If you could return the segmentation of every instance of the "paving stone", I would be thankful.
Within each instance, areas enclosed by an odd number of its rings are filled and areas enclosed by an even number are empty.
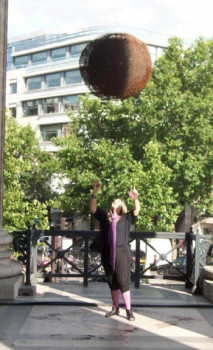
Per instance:
[[[212,305],[202,296],[195,296],[182,285],[157,284],[140,286],[140,289],[132,289],[132,304],[144,303],[144,307],[134,307],[135,321],[130,323],[126,318],[125,308],[121,308],[120,315],[112,318],[104,317],[106,311],[110,310],[111,306],[109,291],[106,284],[91,284],[86,288],[77,283],[67,285],[63,283],[59,284],[37,285],[37,295],[28,297],[32,302],[43,301],[47,303],[42,305],[16,305],[0,306],[0,350],[7,350],[11,349],[18,350],[70,350],[113,349],[118,350],[131,349],[164,350],[168,349],[179,350],[213,350],[213,320]],[[96,306],[78,306],[65,304],[68,301],[96,302]],[[48,301],[58,301],[59,305],[48,305]],[[18,300],[27,300],[25,296]],[[64,305],[60,305],[60,301],[65,301]],[[186,303],[189,307],[182,307]],[[175,303],[175,307],[170,306]]]

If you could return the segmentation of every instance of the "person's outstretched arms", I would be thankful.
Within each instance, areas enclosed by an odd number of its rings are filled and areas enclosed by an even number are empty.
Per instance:
[[[138,192],[135,187],[135,184],[132,189],[129,193],[130,199],[131,197],[134,201],[134,207],[133,212],[134,216],[138,216],[141,206],[140,208],[140,203],[138,199]]]
[[[93,192],[90,199],[90,210],[93,215],[95,213],[97,209],[96,204],[96,197],[100,188],[100,184],[99,180],[96,180],[93,186]]]

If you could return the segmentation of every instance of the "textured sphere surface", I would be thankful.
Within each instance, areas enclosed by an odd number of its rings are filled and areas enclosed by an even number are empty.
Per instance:
[[[83,79],[86,85],[93,94],[102,98],[109,99],[124,99],[133,96],[141,91],[145,86],[149,80],[151,75],[151,60],[149,52],[145,43],[144,43],[132,35],[124,33],[115,33],[113,34],[106,34],[90,42],[84,49],[80,57],[80,71]]]

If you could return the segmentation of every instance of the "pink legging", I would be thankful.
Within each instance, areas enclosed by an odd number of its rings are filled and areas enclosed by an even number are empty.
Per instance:
[[[122,294],[121,292],[122,296],[125,306],[126,310],[130,310],[131,308],[131,299],[130,290],[127,291],[123,293]],[[119,290],[111,290],[111,295],[113,304],[117,309],[119,306]]]

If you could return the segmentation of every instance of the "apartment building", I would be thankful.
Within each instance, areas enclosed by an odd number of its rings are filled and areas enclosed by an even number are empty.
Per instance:
[[[99,36],[108,33],[123,32],[127,32],[136,36],[147,44],[153,62],[166,49],[166,40],[161,40],[154,38],[143,31],[125,28],[109,27],[97,27],[84,29],[76,33],[37,34],[8,40],[7,77],[7,84],[6,105],[11,115],[17,120],[20,125],[31,125],[40,141],[40,145],[43,150],[50,151],[54,151],[55,149],[51,142],[51,137],[58,137],[65,133],[69,119],[67,112],[70,108],[74,111],[78,108],[79,100],[79,95],[85,94],[88,90],[81,78],[79,67],[79,59],[82,51],[89,41],[93,40]]]

